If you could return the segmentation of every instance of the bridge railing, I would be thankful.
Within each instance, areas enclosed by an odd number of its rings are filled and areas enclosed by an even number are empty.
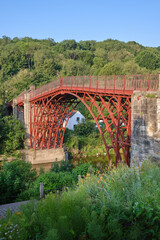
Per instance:
[[[63,77],[63,82],[62,86],[65,87],[69,87],[74,88],[74,87],[78,88],[103,90],[107,91],[108,90],[129,90],[133,91],[134,90],[153,91],[158,89],[159,85],[159,76],[158,74],[156,75],[127,75],[121,76],[123,75],[117,76],[118,75],[104,76],[87,76],[67,77]]]
[[[43,94],[51,92],[54,90],[59,89],[68,89],[87,90],[105,92],[111,90],[115,92],[118,91],[124,92],[137,90],[146,91],[154,91],[158,90],[159,86],[159,76],[158,74],[152,75],[124,75],[116,76],[118,75],[104,76],[80,76],[62,77],[54,81],[40,87],[35,90],[30,92],[30,99],[32,99]],[[17,97],[17,103],[24,100],[24,94],[27,92],[25,91]]]
[[[26,88],[22,93],[18,95],[17,100],[17,104],[19,104],[19,103],[24,101],[24,96],[27,92]]]
[[[61,82],[60,79],[56,79],[55,81],[48,83],[38,88],[34,91],[30,92],[30,99],[37,96],[44,94],[55,89],[61,88],[60,87]]]

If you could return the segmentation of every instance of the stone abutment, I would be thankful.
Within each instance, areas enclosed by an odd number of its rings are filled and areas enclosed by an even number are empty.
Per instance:
[[[141,165],[144,160],[152,159],[151,160],[159,163],[160,159],[160,92],[149,92],[135,91],[132,96],[131,99],[131,166],[137,166]]]

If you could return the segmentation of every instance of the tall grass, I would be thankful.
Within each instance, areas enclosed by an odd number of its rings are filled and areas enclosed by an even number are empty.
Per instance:
[[[17,227],[12,233],[14,237],[9,239],[20,239],[27,240],[31,239],[58,240],[89,240],[87,239],[103,240],[107,239],[126,240],[135,239],[133,240],[160,239],[160,168],[153,164],[149,163],[145,163],[141,169],[137,168],[129,168],[125,166],[121,166],[117,169],[109,170],[104,174],[100,174],[97,170],[97,175],[91,175],[88,173],[85,179],[81,179],[75,190],[70,190],[57,195],[53,194],[48,195],[46,199],[36,203],[31,203],[21,208],[20,212],[13,215],[8,215],[6,219],[2,219],[0,223],[0,239],[6,239],[6,233],[12,224]],[[18,231],[17,238],[14,238],[15,231]]]

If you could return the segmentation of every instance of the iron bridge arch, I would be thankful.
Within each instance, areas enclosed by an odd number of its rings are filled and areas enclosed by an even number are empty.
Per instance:
[[[104,143],[107,154],[110,163],[111,165],[111,157],[110,150],[114,151],[115,155],[115,166],[124,158],[124,159],[128,166],[130,166],[130,147],[131,125],[131,95],[101,93],[85,91],[57,90],[59,91],[50,94],[42,98],[38,98],[30,102],[31,109],[30,130],[30,141],[32,149],[41,149],[58,148],[63,146],[63,140],[67,124],[70,117],[73,111],[81,101],[91,114],[98,128]],[[110,139],[112,144],[108,145],[105,136],[105,132],[108,132]],[[99,124],[99,120],[103,120],[105,128],[102,130]]]

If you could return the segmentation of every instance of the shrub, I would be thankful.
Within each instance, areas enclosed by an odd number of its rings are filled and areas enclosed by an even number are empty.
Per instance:
[[[73,165],[69,160],[63,160],[59,162],[57,162],[57,161],[53,163],[52,163],[50,171],[59,172],[71,172],[74,166]]]
[[[74,168],[73,169],[73,164],[68,161],[62,161],[60,162],[55,162],[52,166],[50,170],[50,172],[46,172],[39,175],[36,180],[30,187],[30,188],[24,191],[19,195],[18,200],[25,200],[37,198],[38,200],[39,196],[40,182],[44,183],[43,184],[45,194],[51,192],[55,192],[60,189],[60,191],[64,188],[70,188],[75,186],[75,185],[78,181],[78,175],[85,176],[89,170],[90,173],[95,171],[91,164],[87,163],[78,165]]]
[[[77,183],[78,179],[78,177],[80,174],[83,178],[84,177],[86,176],[88,172],[93,173],[95,170],[91,164],[89,163],[85,163],[81,164],[75,167],[72,172],[73,177]]]
[[[93,132],[95,131],[95,123],[89,121],[85,122],[85,121],[81,123],[80,123],[77,125],[75,125],[75,129],[74,131],[76,135],[80,135],[84,136],[88,135]]]
[[[2,171],[0,171],[0,203],[3,204],[1,203],[13,202],[18,196],[21,193],[27,189],[29,189],[30,185],[32,184],[36,177],[36,173],[34,169],[32,169],[32,167],[31,163],[27,162],[24,160],[15,160],[11,162],[4,162],[3,164]]]
[[[48,192],[52,190],[53,192],[57,190],[61,190],[65,187],[70,187],[74,184],[72,175],[70,173],[66,172],[55,172],[51,171],[53,172],[45,172],[45,173],[40,175],[37,179],[32,187],[34,189],[35,193],[39,193],[40,182],[42,182],[43,183],[44,191]]]

